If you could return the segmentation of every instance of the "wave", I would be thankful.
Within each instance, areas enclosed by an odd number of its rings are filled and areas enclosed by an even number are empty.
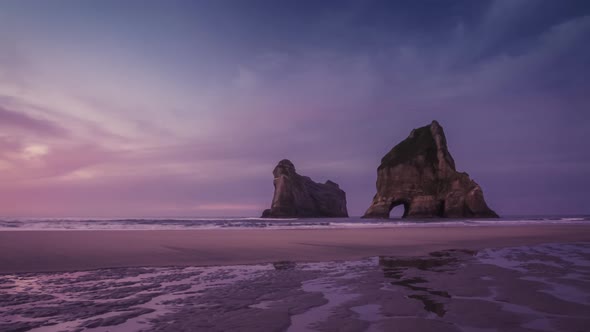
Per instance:
[[[562,218],[559,220],[570,221],[579,221],[590,220],[590,218],[584,217],[570,217],[566,218]]]
[[[53,219],[49,218],[9,219],[0,219],[0,231],[33,230],[157,230],[210,229],[295,229],[318,228],[378,228],[401,227],[438,227],[477,226],[544,224],[586,224],[590,222],[590,216],[548,216],[520,217],[493,219],[426,219],[422,220],[392,219],[362,219],[358,217],[327,219],[271,219],[251,217],[213,218],[121,218],[115,219],[93,218],[69,218]]]

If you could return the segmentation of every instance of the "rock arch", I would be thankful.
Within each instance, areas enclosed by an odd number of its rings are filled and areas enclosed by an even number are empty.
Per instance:
[[[388,218],[392,208],[400,204],[404,204],[404,217],[428,218],[433,217],[445,217],[460,218],[464,217],[477,218],[499,217],[496,213],[488,207],[483,197],[483,192],[480,186],[474,181],[470,179],[467,173],[456,171],[454,161],[448,150],[446,139],[443,129],[436,120],[429,125],[414,129],[406,139],[397,145],[383,157],[377,171],[377,192],[374,197],[371,205],[364,214],[364,218]]]
[[[390,203],[389,209],[388,216],[391,216],[391,212],[394,211],[395,208],[401,206],[402,210],[403,208],[402,218],[406,218],[409,210],[409,202],[405,200],[397,200]]]

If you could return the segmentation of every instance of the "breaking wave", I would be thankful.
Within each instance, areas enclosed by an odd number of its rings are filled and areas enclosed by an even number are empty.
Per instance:
[[[495,219],[425,219],[421,220],[407,219],[363,219],[358,217],[346,218],[296,219],[273,219],[246,217],[242,218],[138,218],[132,219],[68,218],[64,219],[50,218],[8,218],[0,219],[0,231],[35,230],[159,230],[208,229],[294,229],[317,228],[378,228],[401,227],[436,227],[507,225],[506,226],[534,224],[585,224],[590,222],[590,216],[549,216],[543,217],[535,216],[533,217],[510,217]]]

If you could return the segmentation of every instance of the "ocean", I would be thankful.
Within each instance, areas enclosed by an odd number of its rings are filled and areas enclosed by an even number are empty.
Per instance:
[[[182,230],[229,229],[270,229],[345,228],[373,228],[408,227],[446,227],[467,226],[480,227],[501,225],[514,226],[528,224],[590,224],[590,216],[586,215],[579,216],[511,216],[495,219],[364,219],[359,217],[343,218],[293,219],[273,219],[249,217],[214,218],[0,218],[0,231],[69,230]]]

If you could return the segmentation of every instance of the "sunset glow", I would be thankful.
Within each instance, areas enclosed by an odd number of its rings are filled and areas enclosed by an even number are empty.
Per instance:
[[[334,180],[348,192],[350,215],[360,215],[371,200],[379,159],[411,129],[437,119],[447,128],[450,149],[460,165],[485,188],[488,201],[502,213],[589,213],[586,197],[590,194],[590,160],[585,137],[590,130],[587,66],[589,62],[590,10],[585,2],[529,1],[479,1],[463,7],[434,2],[431,9],[372,1],[333,6],[331,2],[306,1],[295,7],[272,2],[178,1],[96,1],[90,5],[80,1],[38,2],[3,1],[0,7],[0,210],[6,216],[123,216],[258,215],[272,197],[272,169],[279,160],[289,157],[303,173],[319,181]]]

